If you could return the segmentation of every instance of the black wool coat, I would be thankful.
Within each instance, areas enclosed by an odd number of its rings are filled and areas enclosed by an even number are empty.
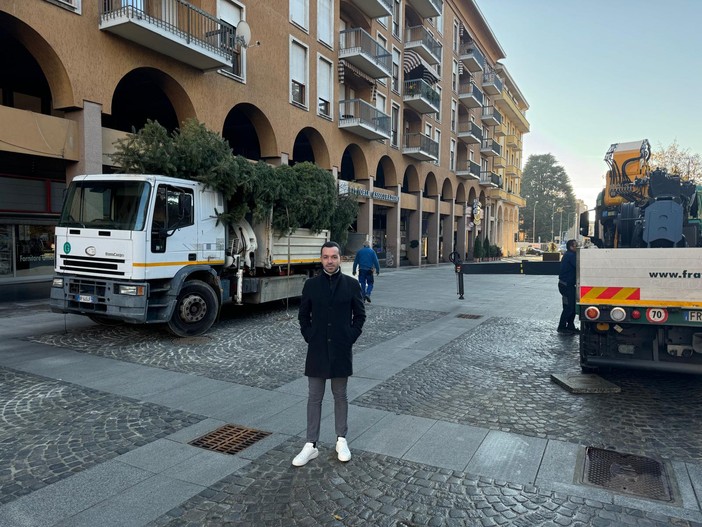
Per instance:
[[[352,375],[352,346],[361,334],[366,317],[364,304],[359,283],[355,278],[343,274],[339,271],[331,277],[323,272],[318,276],[307,280],[304,285],[298,316],[301,333],[308,345],[304,374],[309,377],[328,378],[347,377]]]

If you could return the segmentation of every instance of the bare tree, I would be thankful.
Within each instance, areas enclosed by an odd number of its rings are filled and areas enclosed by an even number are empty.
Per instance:
[[[664,169],[670,173],[678,174],[682,177],[696,181],[702,181],[702,157],[697,153],[692,153],[689,148],[682,148],[678,143],[676,138],[669,146],[664,147],[659,143],[657,149],[652,152],[650,164],[653,168],[660,168]]]

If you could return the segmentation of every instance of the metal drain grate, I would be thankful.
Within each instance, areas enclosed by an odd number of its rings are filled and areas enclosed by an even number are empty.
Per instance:
[[[235,454],[254,444],[258,441],[270,435],[270,432],[265,432],[254,429],[227,424],[205,435],[190,442],[189,444],[195,446],[209,450],[229,454]]]
[[[650,458],[591,447],[587,447],[586,450],[583,482],[615,491],[646,498],[664,501],[673,501],[670,484],[665,466],[660,462]]]
[[[482,315],[469,314],[463,313],[465,314],[459,314],[458,313],[457,318],[472,319],[477,319],[482,318]]]

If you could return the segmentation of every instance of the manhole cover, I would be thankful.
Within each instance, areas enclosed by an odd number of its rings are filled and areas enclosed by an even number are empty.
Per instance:
[[[225,425],[205,435],[190,442],[189,444],[198,447],[222,453],[231,454],[236,454],[260,440],[270,435],[270,432],[265,432],[254,429],[232,425]]]
[[[482,317],[482,315],[468,314],[464,314],[466,313],[462,314],[458,314],[457,317],[458,318],[471,319],[478,319]]]
[[[654,459],[587,446],[586,450],[583,482],[614,491],[651,499],[666,501],[672,501],[670,485],[666,469],[662,463]]]

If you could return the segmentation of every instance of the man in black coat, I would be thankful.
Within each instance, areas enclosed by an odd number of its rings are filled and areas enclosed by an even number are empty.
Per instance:
[[[300,453],[292,461],[293,466],[302,466],[318,456],[317,442],[319,438],[322,402],[326,385],[326,379],[331,379],[331,387],[334,398],[335,424],[337,438],[336,449],[339,461],[347,462],[352,458],[346,441],[348,408],[347,391],[348,377],[352,375],[352,346],[361,334],[366,315],[360,285],[356,279],[341,273],[340,246],[334,242],[326,242],[321,248],[321,261],[324,271],[318,276],[307,280],[304,286],[298,315],[301,333],[308,345],[304,374],[308,377],[309,391],[307,407],[307,442]]]

